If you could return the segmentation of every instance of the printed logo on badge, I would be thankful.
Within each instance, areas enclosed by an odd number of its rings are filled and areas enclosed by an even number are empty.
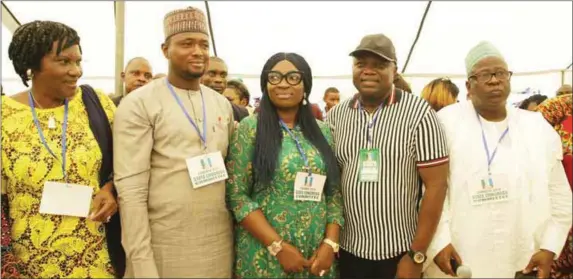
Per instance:
[[[189,175],[192,182],[194,188],[198,188],[218,182],[227,179],[228,175],[221,152],[217,151],[212,153],[202,155],[190,158],[186,160]]]

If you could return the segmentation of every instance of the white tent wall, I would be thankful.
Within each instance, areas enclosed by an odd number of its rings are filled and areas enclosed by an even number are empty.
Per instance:
[[[326,87],[337,86],[345,99],[356,92],[350,77],[352,60],[347,54],[354,49],[363,35],[371,33],[384,33],[392,39],[396,47],[399,71],[403,70],[404,64],[417,33],[420,21],[428,2],[424,1],[378,2],[312,2],[308,1],[286,2],[237,2],[210,1],[209,5],[217,53],[228,64],[231,77],[242,77],[254,97],[260,96],[259,74],[265,62],[272,54],[282,51],[296,52],[304,56],[312,67],[315,76],[311,101],[322,105],[322,96]],[[511,70],[517,74],[512,78],[512,91],[517,92],[530,88],[552,97],[562,82],[561,70],[572,62],[572,49],[573,1],[512,2],[490,1],[486,2],[432,2],[420,36],[404,75],[416,95],[434,78],[450,76],[460,89],[460,100],[466,99],[464,58],[470,47],[482,40],[492,41],[505,55]],[[115,92],[115,34],[114,3],[109,1],[85,2],[3,1],[21,24],[36,20],[51,20],[63,22],[76,29],[80,35],[84,58],[82,83],[88,83],[111,94]],[[124,62],[138,55],[149,59],[155,73],[166,73],[167,63],[160,48],[163,38],[163,17],[168,11],[192,5],[205,11],[205,1],[145,2],[127,1],[125,5],[125,37]],[[8,60],[8,48],[13,34],[2,24],[2,84],[8,96],[25,88]],[[569,69],[564,76],[564,83],[572,84],[572,75]],[[516,94],[511,97],[510,102],[525,96]],[[534,70],[541,74],[520,75]]]

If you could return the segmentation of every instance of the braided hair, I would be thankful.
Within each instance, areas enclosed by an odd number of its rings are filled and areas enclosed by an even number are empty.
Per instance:
[[[260,110],[257,116],[258,121],[256,130],[254,155],[253,159],[254,179],[254,184],[264,185],[268,186],[272,181],[277,166],[279,153],[282,145],[283,135],[281,126],[279,124],[279,117],[275,107],[270,100],[267,89],[268,73],[275,65],[284,60],[291,62],[299,71],[303,72],[302,79],[304,90],[307,94],[307,98],[312,88],[312,73],[310,67],[303,57],[294,53],[277,53],[268,59],[263,68],[260,81],[262,96],[260,103]],[[333,189],[340,181],[340,174],[335,155],[317,123],[313,115],[310,104],[307,99],[306,104],[301,104],[297,113],[296,122],[300,127],[305,138],[313,144],[322,156],[327,168],[327,180],[326,191],[331,194]]]
[[[42,59],[51,52],[54,43],[57,42],[56,49],[56,55],[59,55],[61,51],[74,45],[79,45],[80,39],[76,31],[72,28],[62,23],[50,21],[34,21],[19,26],[14,33],[8,50],[9,58],[12,61],[15,71],[20,77],[24,85],[28,88],[28,83],[29,79],[27,71],[39,71],[41,66]]]

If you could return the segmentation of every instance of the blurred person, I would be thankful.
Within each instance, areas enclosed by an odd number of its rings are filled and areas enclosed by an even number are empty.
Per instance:
[[[537,109],[554,128],[560,136],[563,150],[563,159],[562,161],[570,187],[573,187],[573,142],[572,138],[573,124],[573,94],[563,94],[547,100],[538,106]],[[570,230],[566,243],[560,256],[553,264],[551,278],[573,278],[573,240],[572,231]]]
[[[556,95],[557,96],[565,95],[569,94],[569,95],[573,94],[572,87],[571,85],[565,84],[564,84],[557,90]]]
[[[537,94],[536,94],[529,97],[523,101],[522,102],[519,107],[521,109],[532,111],[536,111],[538,105],[544,102],[547,98],[548,97],[543,95]]]
[[[219,93],[223,95],[227,85],[228,68],[226,64],[221,58],[217,57],[210,57],[209,61],[208,68],[204,75],[201,79],[202,84],[209,87]],[[235,122],[239,122],[250,114],[246,108],[231,102]]]
[[[324,120],[322,111],[318,105],[313,103],[314,104],[310,104],[311,109],[313,116],[314,114],[315,119],[322,121]]]
[[[330,87],[325,90],[325,92],[323,98],[323,100],[326,105],[324,111],[326,115],[330,109],[337,105],[340,101],[340,94],[339,90],[335,87]]]
[[[74,29],[61,23],[49,21],[35,21],[21,25],[15,30],[8,51],[9,58],[27,90],[2,99],[2,189],[7,198],[1,202],[9,208],[8,222],[12,229],[10,235],[14,254],[22,263],[21,278],[122,278],[125,266],[125,255],[121,245],[121,234],[113,181],[111,124],[113,120],[115,107],[110,98],[100,91],[87,86],[78,87],[77,82],[82,75],[80,38]]]
[[[474,46],[468,53],[465,60],[467,76],[466,87],[471,96],[471,102],[457,103],[441,109],[438,115],[447,136],[451,162],[448,193],[441,219],[428,253],[428,266],[424,275],[430,278],[443,278],[447,275],[456,276],[451,261],[471,268],[472,278],[515,278],[517,271],[529,276],[535,268],[538,278],[548,278],[553,260],[559,255],[571,224],[572,198],[561,162],[562,153],[558,135],[539,114],[507,106],[507,100],[511,91],[511,73],[503,56],[493,44],[483,41]]]
[[[142,57],[135,57],[127,62],[125,69],[121,74],[121,78],[124,83],[125,94],[117,95],[111,98],[116,106],[118,106],[124,96],[141,87],[145,85],[151,81],[153,76],[152,72],[152,68],[148,60]]]
[[[233,257],[233,236],[231,216],[225,205],[225,181],[227,174],[224,163],[230,137],[234,128],[232,109],[229,101],[220,94],[206,86],[201,85],[200,80],[207,70],[209,59],[209,38],[205,14],[197,8],[189,7],[168,12],[164,18],[164,42],[161,46],[164,55],[169,64],[167,78],[156,79],[138,90],[136,94],[127,95],[118,108],[113,128],[115,151],[114,155],[115,177],[124,231],[123,240],[128,262],[126,276],[132,278],[231,278]]]
[[[450,79],[446,78],[437,78],[432,81],[424,87],[421,94],[421,98],[425,99],[436,112],[440,111],[444,107],[456,103],[459,92],[458,88]]]
[[[396,88],[400,89],[405,92],[411,94],[412,92],[412,90],[408,82],[404,79],[402,75],[398,74],[396,74],[394,81],[394,86],[395,84]]]
[[[223,94],[228,99],[234,104],[246,108],[250,115],[254,113],[254,110],[252,106],[250,106],[250,95],[249,91],[244,83],[239,79],[234,79],[236,80],[231,80],[227,82],[227,87]]]
[[[391,40],[382,33],[364,36],[356,49],[349,54],[353,57],[352,69],[353,81],[358,93],[351,98],[342,102],[330,110],[327,120],[332,132],[335,144],[335,153],[342,170],[341,188],[345,204],[345,226],[341,233],[340,278],[420,278],[427,248],[439,221],[447,186],[448,153],[445,139],[434,110],[422,99],[399,89],[393,84],[397,69],[395,48]],[[422,193],[422,182],[426,192]]]
[[[333,140],[327,125],[314,119],[308,100],[312,87],[312,75],[310,67],[304,58],[294,53],[277,53],[267,60],[261,74],[261,89],[263,93],[260,113],[247,117],[235,132],[231,143],[227,165],[230,174],[227,183],[227,200],[238,224],[236,228],[236,250],[235,277],[241,278],[314,278],[319,276],[336,277],[335,255],[338,251],[339,229],[344,225],[342,196],[340,190],[340,176],[336,158],[331,148]]]
[[[159,73],[155,75],[154,75],[152,79],[154,80],[166,77],[167,75],[163,73]]]

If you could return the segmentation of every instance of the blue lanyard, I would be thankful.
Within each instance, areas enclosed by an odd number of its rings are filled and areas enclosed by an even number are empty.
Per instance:
[[[379,116],[378,111],[383,107],[384,103],[381,103],[374,112],[374,117],[368,122],[367,131],[367,141],[370,149],[373,141],[372,138],[372,131],[373,127],[377,120],[378,116]],[[366,110],[365,111],[363,107],[359,102],[359,109],[360,109],[368,114],[368,113]]]
[[[185,108],[182,103],[180,98],[178,97],[169,81],[166,78],[166,84],[174,98],[175,98],[178,104],[190,123],[194,127],[198,134],[203,144],[205,150],[207,149],[206,136],[207,130],[207,126],[206,111],[204,99],[201,88],[200,89],[201,97],[202,101],[203,123],[203,134],[202,134],[197,125],[190,116]]]
[[[491,175],[491,165],[496,154],[497,150],[498,147],[501,142],[508,133],[509,129],[509,127],[506,128],[500,137],[492,154],[490,156],[490,154],[483,127],[479,114],[476,111],[476,115],[481,128],[482,134],[482,140],[486,153],[488,165],[488,174]]]
[[[66,167],[66,157],[67,147],[66,140],[67,136],[68,112],[69,108],[68,101],[67,97],[64,102],[64,118],[63,122],[61,139],[62,151],[62,172],[64,176],[64,180],[65,180],[67,184],[67,177],[65,169]],[[33,117],[35,125],[38,131],[40,139],[42,143],[47,150],[53,157],[57,159],[57,157],[53,151],[49,147],[46,140],[39,122],[36,111],[34,102],[31,91],[29,91],[29,103]]]
[[[301,144],[299,140],[290,130],[282,120],[279,120],[280,122],[281,127],[286,131],[295,142],[298,150],[300,154],[303,159],[304,163],[304,168],[309,172],[309,176],[312,173],[310,168],[308,159]]]

